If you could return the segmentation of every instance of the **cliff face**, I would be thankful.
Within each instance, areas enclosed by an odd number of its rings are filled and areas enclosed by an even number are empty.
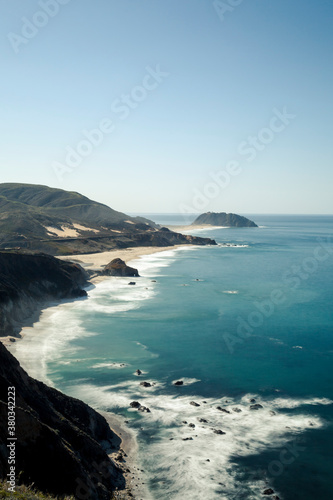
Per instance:
[[[86,293],[81,287],[85,284],[88,276],[79,265],[61,261],[53,257],[42,254],[31,255],[6,252],[0,252],[0,336],[14,334],[18,330],[17,326],[26,319],[44,303],[49,300],[55,300],[78,297],[86,297]]]
[[[238,227],[258,227],[254,222],[250,220],[245,217],[235,214],[231,213],[220,213],[208,212],[200,215],[192,224],[193,225],[206,225],[204,224],[215,226]]]
[[[20,483],[29,484],[34,483],[38,489],[58,495],[69,494],[80,500],[109,500],[113,489],[124,487],[124,480],[121,472],[109,458],[102,445],[115,448],[120,440],[110,429],[104,418],[81,401],[67,396],[29,377],[16,360],[0,342],[0,477],[6,479],[9,469],[7,460],[8,452],[6,445],[8,436],[7,420],[7,409],[8,387],[15,387],[16,397],[16,465],[16,476],[21,472]]]

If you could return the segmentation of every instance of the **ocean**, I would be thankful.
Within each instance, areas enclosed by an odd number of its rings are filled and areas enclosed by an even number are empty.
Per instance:
[[[333,270],[333,216],[252,215],[259,228],[234,228],[191,231],[195,235],[214,238],[218,246],[186,247],[142,257],[130,263],[141,272],[135,286],[128,286],[129,278],[111,278],[88,288],[89,298],[65,303],[46,309],[40,320],[15,347],[15,354],[30,374],[97,408],[118,414],[137,437],[139,449],[138,457],[140,497],[144,500],[191,500],[279,498],[285,500],[333,499],[333,392],[332,375],[333,353],[333,319],[332,296]],[[148,214],[150,218],[163,225],[184,223],[180,214]],[[137,411],[129,405],[135,400],[150,409],[150,413]],[[139,386],[141,381],[150,382],[150,387]],[[275,495],[263,495],[271,488]],[[183,385],[175,386],[175,381],[183,381]],[[138,368],[143,375],[135,375]]]

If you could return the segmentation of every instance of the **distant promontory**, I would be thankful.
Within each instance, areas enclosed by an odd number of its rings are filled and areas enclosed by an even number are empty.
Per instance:
[[[254,222],[247,218],[236,214],[230,213],[221,212],[221,213],[208,212],[198,216],[196,220],[191,225],[208,225],[213,226],[236,227],[259,227]]]

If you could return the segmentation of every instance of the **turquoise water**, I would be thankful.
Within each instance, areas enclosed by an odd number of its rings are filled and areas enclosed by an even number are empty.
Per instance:
[[[141,258],[134,262],[142,277],[130,288],[126,278],[106,280],[89,290],[89,298],[48,309],[34,329],[17,346],[16,354],[30,373],[99,408],[116,412],[125,417],[138,438],[143,481],[147,489],[141,496],[145,499],[258,499],[269,486],[284,500],[332,498],[333,392],[332,377],[333,343],[332,287],[333,277],[333,216],[266,216],[252,216],[260,228],[199,230],[193,234],[215,238],[219,246],[183,248]],[[162,224],[182,224],[180,215],[150,216]],[[151,409],[151,413],[140,413],[128,407],[134,399]],[[263,406],[257,410],[250,410],[251,398]],[[149,388],[139,386],[141,379],[156,384]],[[183,387],[174,387],[173,382],[182,379]],[[136,368],[144,372],[140,378],[135,375]],[[213,432],[219,429],[226,433],[222,435]],[[201,406],[190,405],[191,400]]]

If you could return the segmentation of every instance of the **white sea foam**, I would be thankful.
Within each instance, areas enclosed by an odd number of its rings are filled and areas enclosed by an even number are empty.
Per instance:
[[[167,394],[142,392],[134,382],[126,382],[116,385],[98,388],[89,384],[68,388],[75,395],[97,407],[110,410],[118,408],[129,409],[130,401],[137,400],[143,405],[150,408],[151,413],[140,414],[140,425],[146,436],[151,435],[147,451],[143,442],[141,452],[142,467],[154,478],[154,498],[175,499],[191,498],[195,499],[204,498],[208,500],[218,498],[233,499],[242,498],[257,499],[267,485],[268,470],[261,471],[259,479],[254,480],[250,476],[241,482],[236,477],[243,472],[237,465],[237,457],[254,456],[259,453],[276,449],[276,461],[282,448],[308,429],[319,429],[325,424],[318,416],[299,413],[291,415],[283,410],[308,405],[321,405],[332,404],[332,401],[322,398],[302,399],[280,398],[269,400],[263,400],[258,396],[249,394],[238,400],[228,398],[216,399],[193,396],[178,396]],[[264,407],[256,410],[250,408],[252,398]],[[222,430],[225,434],[217,435],[213,430]],[[136,414],[136,409],[130,409],[129,415]],[[190,405],[191,401],[197,402],[200,406]],[[228,413],[218,410],[218,406],[225,409]],[[194,428],[188,424],[194,424]]]
[[[237,294],[240,292],[237,290],[226,290],[224,291],[223,292],[223,293],[228,294]]]
[[[94,365],[91,366],[91,368],[96,369],[106,368],[111,369],[122,369],[128,366],[130,366],[129,365],[125,363],[107,362],[101,362],[103,363],[98,363]]]
[[[227,247],[230,248],[248,248],[249,246],[248,244],[244,244],[228,243],[220,243],[216,246],[225,248]]]
[[[43,311],[39,322],[32,328],[23,329],[24,337],[11,348],[13,352],[30,375],[53,386],[52,380],[48,375],[48,367],[50,362],[62,361],[66,363],[71,361],[60,359],[65,355],[75,355],[81,348],[71,345],[71,341],[85,337],[96,335],[94,331],[88,330],[82,319],[82,313],[89,313],[90,321],[97,313],[109,314],[122,313],[139,307],[143,301],[151,299],[155,294],[155,284],[145,277],[136,278],[136,286],[128,286],[129,278],[112,278],[104,280],[88,291],[89,299],[60,304]],[[174,257],[177,249],[157,255],[144,256],[141,261],[143,269],[146,264],[153,276],[163,266],[167,266]]]
[[[201,380],[195,378],[191,378],[183,377],[178,379],[177,379],[172,382],[174,385],[177,381],[181,381],[183,382],[183,386],[188,386],[201,381]]]

